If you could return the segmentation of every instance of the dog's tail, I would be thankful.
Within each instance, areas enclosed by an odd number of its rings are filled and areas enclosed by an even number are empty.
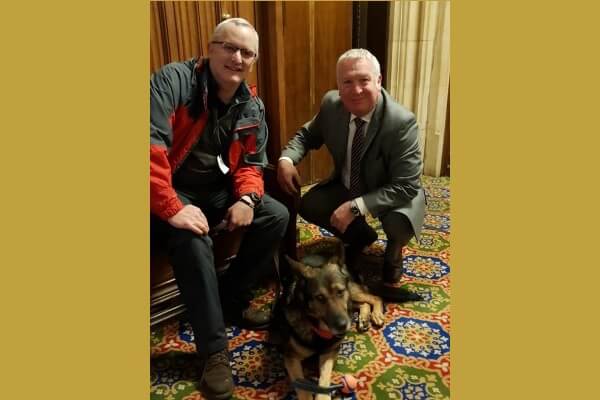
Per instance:
[[[404,288],[398,287],[393,287],[381,284],[378,284],[373,287],[369,287],[369,291],[375,295],[380,297],[386,301],[396,303],[402,303],[412,301],[423,301],[424,299],[418,294],[410,291]]]

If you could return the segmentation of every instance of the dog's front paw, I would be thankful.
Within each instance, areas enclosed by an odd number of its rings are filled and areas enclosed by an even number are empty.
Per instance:
[[[384,314],[380,311],[376,310],[371,313],[371,320],[373,324],[379,327],[383,326],[385,319]]]
[[[315,397],[316,400],[331,400],[331,396],[330,395],[322,394],[317,394]]]
[[[369,330],[370,326],[370,322],[368,318],[368,317],[361,316],[359,315],[357,326],[357,330],[360,332],[365,332]]]

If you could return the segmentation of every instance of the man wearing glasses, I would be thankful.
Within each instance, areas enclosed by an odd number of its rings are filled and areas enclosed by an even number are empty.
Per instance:
[[[227,347],[227,339],[220,297],[226,301],[232,312],[241,313],[244,326],[257,329],[269,323],[270,313],[249,307],[250,291],[271,268],[274,254],[287,226],[289,215],[284,206],[264,193],[262,169],[266,164],[267,130],[263,103],[244,80],[258,58],[258,36],[254,28],[243,18],[230,18],[215,27],[208,50],[208,58],[168,64],[151,76],[150,189],[152,230],[162,231],[167,238],[169,257],[194,333],[197,350],[203,361],[202,388],[208,399],[227,399],[233,394],[233,383]],[[214,265],[212,242],[207,233],[217,227],[230,230],[247,227],[237,256],[223,278],[220,290]]]

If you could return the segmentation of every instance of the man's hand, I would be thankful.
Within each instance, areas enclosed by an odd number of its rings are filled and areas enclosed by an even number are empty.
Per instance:
[[[281,160],[278,162],[277,175],[277,179],[280,186],[287,194],[292,195],[297,194],[301,185],[301,180],[297,170],[295,166],[288,160]]]
[[[206,235],[209,231],[209,226],[206,218],[201,209],[193,205],[185,205],[179,212],[167,220],[169,224],[177,228],[190,230],[199,235]]]
[[[351,202],[347,201],[339,206],[332,214],[330,218],[330,224],[338,230],[339,232],[344,233],[348,226],[354,219],[356,217],[351,211]]]
[[[254,210],[248,205],[240,201],[238,201],[229,208],[225,218],[227,222],[227,228],[230,232],[239,227],[246,226],[250,225],[253,219],[254,215]]]

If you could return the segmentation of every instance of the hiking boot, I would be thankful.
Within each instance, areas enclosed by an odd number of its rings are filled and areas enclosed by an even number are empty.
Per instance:
[[[269,327],[272,317],[271,307],[262,308],[252,304],[244,306],[238,301],[229,301],[223,305],[223,311],[226,324],[239,326],[241,328],[253,330],[264,330]]]
[[[226,349],[210,354],[204,363],[201,381],[201,387],[203,392],[207,399],[212,400],[220,400],[229,399],[232,395],[234,388],[228,350]]]
[[[266,308],[259,308],[252,305],[252,304],[242,311],[242,324],[244,328],[255,330],[263,330],[268,328],[271,322],[272,318],[272,313],[270,307]]]

